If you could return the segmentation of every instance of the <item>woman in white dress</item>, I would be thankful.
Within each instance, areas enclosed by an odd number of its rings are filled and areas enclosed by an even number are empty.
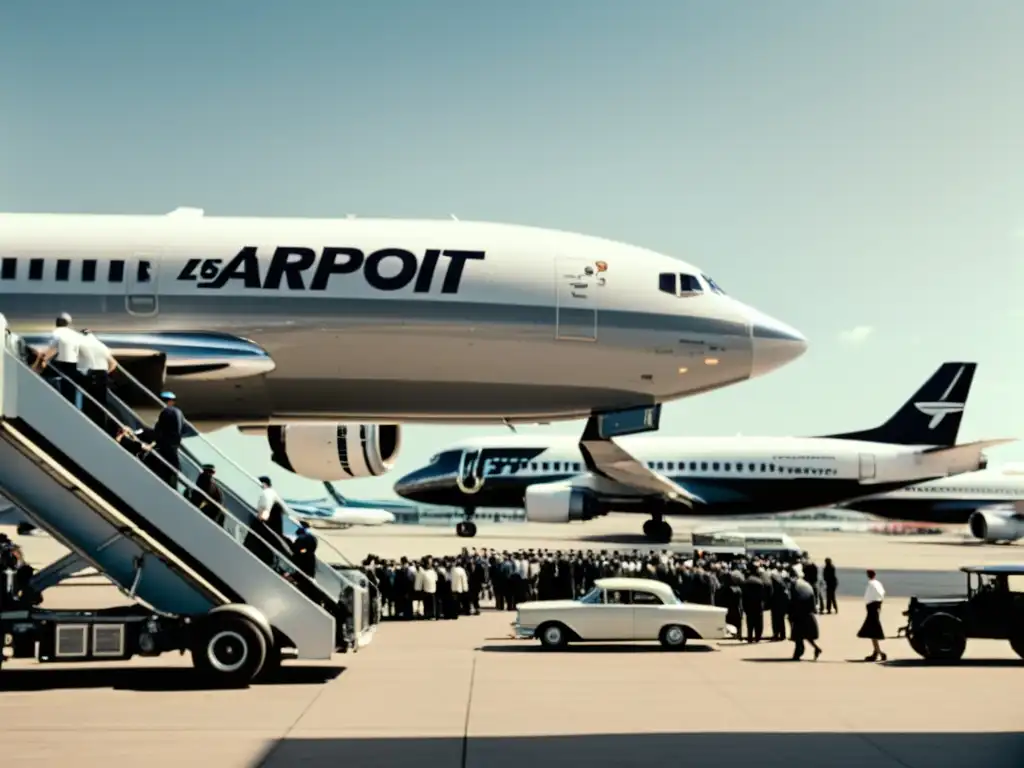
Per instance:
[[[880,619],[880,613],[885,594],[884,587],[877,578],[874,570],[867,570],[868,583],[866,588],[864,599],[866,606],[866,617],[857,635],[858,637],[871,640],[873,647],[873,653],[865,658],[865,661],[887,661],[887,656],[881,649],[879,641],[886,637]]]

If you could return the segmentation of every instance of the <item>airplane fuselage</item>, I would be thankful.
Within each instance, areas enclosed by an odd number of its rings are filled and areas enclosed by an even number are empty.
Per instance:
[[[1024,499],[1024,469],[1010,470],[999,468],[967,473],[953,477],[945,477],[879,494],[875,494],[843,503],[842,508],[868,513],[883,518],[949,525],[966,525],[975,512],[990,507],[1009,504]]]
[[[438,453],[430,464],[403,477],[394,486],[399,496],[419,502],[468,508],[523,507],[526,489],[535,484],[571,481],[575,487],[590,489],[617,511],[659,512],[665,514],[762,514],[822,506],[873,493],[880,493],[962,470],[940,454],[919,454],[920,446],[906,446],[824,438],[717,438],[627,437],[616,441],[643,465],[677,483],[701,500],[692,507],[656,498],[589,473],[575,438],[540,439],[525,436],[469,442]]]
[[[447,221],[214,218],[186,210],[165,216],[0,214],[0,307],[14,330],[30,338],[44,339],[59,312],[71,313],[75,327],[89,327],[118,354],[139,356],[155,350],[167,356],[166,380],[193,421],[254,424],[337,419],[389,419],[405,421],[547,421],[662,402],[739,382],[787,363],[803,352],[806,343],[796,331],[722,294],[695,266],[644,249],[582,235],[508,225]],[[697,294],[667,293],[661,276],[679,272],[705,280]]]

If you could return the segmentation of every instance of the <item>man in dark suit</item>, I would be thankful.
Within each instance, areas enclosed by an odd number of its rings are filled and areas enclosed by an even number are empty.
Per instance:
[[[826,558],[823,570],[823,579],[825,586],[826,595],[825,606],[825,612],[830,613],[834,612],[838,613],[838,608],[836,598],[838,583],[836,569],[832,562],[831,558]]]
[[[763,633],[763,614],[765,599],[765,586],[760,576],[751,569],[742,585],[742,592],[743,612],[746,617],[747,625],[747,641],[752,643],[761,641]]]

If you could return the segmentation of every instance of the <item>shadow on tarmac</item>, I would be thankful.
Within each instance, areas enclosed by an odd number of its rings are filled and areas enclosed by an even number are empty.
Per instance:
[[[564,649],[560,651],[555,651],[547,649],[535,642],[525,641],[498,645],[485,645],[474,649],[481,652],[494,653],[583,653],[606,654],[641,653],[659,653],[663,654],[676,653],[705,653],[714,652],[715,648],[705,645],[693,645],[687,644],[683,649],[676,651],[667,651],[659,645],[642,645],[626,643],[622,644],[602,643],[571,643]]]
[[[217,687],[204,682],[191,668],[163,668],[97,667],[73,669],[55,669],[41,665],[36,667],[12,669],[6,666],[0,673],[0,694],[9,691],[30,691],[100,689],[127,690],[145,692],[159,692],[209,690],[217,690]],[[303,666],[292,666],[285,664],[274,676],[253,684],[259,686],[324,684],[336,678],[344,671],[345,667]]]
[[[820,768],[1019,768],[1024,764],[1024,733],[776,733],[726,732],[702,733],[613,734],[523,737],[415,738],[288,738],[273,745],[254,765],[264,768],[290,768],[294,766],[365,766],[457,768],[519,768],[525,765],[599,768],[646,765],[754,766],[774,768],[808,765]]]

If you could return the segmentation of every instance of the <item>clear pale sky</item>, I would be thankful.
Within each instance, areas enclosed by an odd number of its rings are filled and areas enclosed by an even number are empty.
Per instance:
[[[1018,1],[892,0],[795,2],[519,0],[513,3],[307,0],[289,2],[182,0],[172,3],[46,1],[7,3],[0,8],[0,211],[163,213],[187,204],[221,215],[457,217],[554,227],[623,240],[700,264],[730,293],[802,329],[812,345],[803,359],[768,377],[670,405],[664,412],[662,434],[813,434],[871,426],[887,418],[943,360],[978,361],[979,368],[960,439],[1024,436],[1021,290],[1024,249],[1024,4]],[[394,476],[347,483],[340,490],[361,497],[390,496],[395,474],[412,469],[448,442],[505,428],[412,427]],[[229,431],[214,438],[254,474],[269,469],[266,442]],[[271,469],[285,493],[317,495],[318,486]],[[992,451],[992,461],[1024,459],[1022,444]],[[575,423],[532,430],[575,433]]]

